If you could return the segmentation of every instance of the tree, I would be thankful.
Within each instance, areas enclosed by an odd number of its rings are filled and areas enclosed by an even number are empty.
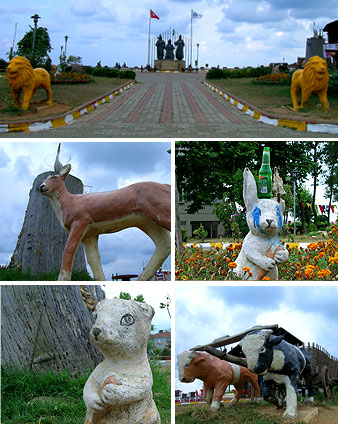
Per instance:
[[[120,292],[119,298],[122,299],[127,300],[131,300],[132,298],[130,294],[131,293],[125,292]],[[142,294],[138,294],[133,300],[143,303],[145,302],[144,296]]]
[[[180,141],[176,143],[176,170],[178,191],[181,199],[188,203],[187,212],[194,213],[206,205],[211,205],[217,199],[222,199],[225,194],[231,202],[237,201],[241,203],[242,199],[235,198],[233,177],[237,170],[243,172],[244,166],[256,166],[260,143],[255,141],[250,142],[214,141]]]
[[[66,61],[66,63],[70,65],[75,64],[80,64],[78,65],[82,64],[82,58],[79,56],[74,56],[70,55],[70,57],[69,55]]]
[[[50,53],[52,49],[49,36],[47,28],[39,27],[36,30],[35,37],[34,52],[32,47],[33,45],[34,29],[32,29],[25,34],[24,36],[17,44],[18,48],[14,55],[23,56],[27,58],[32,64],[33,68],[38,67],[46,67],[50,61],[48,53]]]
[[[101,354],[90,340],[89,333],[94,321],[85,301],[88,305],[88,294],[98,302],[106,297],[100,286],[52,285],[2,285],[1,290],[1,358],[2,366],[13,366],[38,372],[66,370],[73,375],[87,373],[89,369],[101,362],[103,358]]]
[[[337,164],[338,160],[338,146],[337,142],[333,141],[329,141],[325,143],[323,150],[323,161],[327,167],[327,171],[324,179],[326,186],[325,197],[329,199],[328,222],[328,226],[330,223],[330,210],[332,202],[338,200],[338,168]]]

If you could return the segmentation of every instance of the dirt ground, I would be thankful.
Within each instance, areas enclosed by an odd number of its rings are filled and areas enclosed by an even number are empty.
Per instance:
[[[55,102],[50,106],[40,102],[32,102],[30,107],[27,111],[23,111],[19,113],[12,113],[14,114],[5,113],[0,110],[0,122],[22,122],[42,119],[56,117],[65,113],[71,109],[70,105],[63,103],[59,102]]]
[[[318,407],[318,415],[311,422],[311,424],[338,424],[338,406],[328,406],[326,407]],[[281,418],[285,410],[277,410],[273,405],[260,409],[259,413],[267,418],[272,418],[277,416]],[[313,409],[313,407],[304,405],[298,404],[298,411],[300,415],[302,411],[305,411],[309,409]],[[298,420],[282,420],[287,424],[298,423]]]
[[[338,424],[338,406],[318,406],[318,415],[309,423],[314,424]],[[285,409],[278,410],[275,406],[266,404],[264,404],[264,407],[257,405],[257,412],[259,412],[259,415],[263,417],[272,421],[278,418],[278,422],[282,422],[286,424],[299,424],[302,422],[298,420],[286,420],[282,419],[282,416],[285,410]],[[186,405],[184,406],[176,406],[176,416],[193,410],[197,405]],[[300,414],[304,411],[313,409],[313,406],[298,404],[298,410]],[[199,406],[208,409],[210,407],[206,404],[199,404]]]

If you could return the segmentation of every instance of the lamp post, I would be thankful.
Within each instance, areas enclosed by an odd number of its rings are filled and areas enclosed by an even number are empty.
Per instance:
[[[198,66],[196,66],[198,70],[199,53],[199,43],[197,43],[197,64],[196,65]]]
[[[295,191],[296,186],[297,170],[295,169],[294,168],[291,172],[292,179],[293,183],[293,189],[294,207],[294,235],[296,235],[296,204],[295,195],[296,189]]]
[[[65,48],[64,52],[65,58],[66,60],[67,55],[66,57],[67,43],[67,42],[69,38],[67,35],[63,38],[65,38]]]
[[[37,14],[34,15],[30,17],[32,18],[34,22],[33,37],[32,50],[34,56],[35,40],[36,32],[38,21],[41,17]]]

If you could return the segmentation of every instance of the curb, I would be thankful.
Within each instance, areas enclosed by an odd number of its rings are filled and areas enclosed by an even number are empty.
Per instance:
[[[0,122],[0,133],[15,132],[35,132],[52,128],[58,128],[70,124],[81,116],[94,110],[105,103],[108,103],[114,97],[121,93],[125,90],[130,88],[136,81],[130,81],[111,92],[97,98],[64,114],[51,119],[52,118],[47,118],[40,120],[27,121],[6,123]]]
[[[271,125],[290,128],[299,131],[316,132],[320,132],[334,134],[338,134],[338,124],[331,124],[320,122],[302,121],[295,119],[280,118],[276,116],[268,114],[234,96],[233,95],[206,81],[202,82],[209,88],[224,98],[240,110],[256,119],[260,122]]]

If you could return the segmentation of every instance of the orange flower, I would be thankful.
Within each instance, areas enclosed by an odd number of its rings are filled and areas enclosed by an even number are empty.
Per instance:
[[[318,247],[317,243],[311,243],[307,246],[308,248],[308,249],[312,250],[316,250]]]
[[[318,278],[325,278],[323,277],[327,276],[331,274],[331,271],[327,269],[322,269],[324,270],[320,270],[318,273]]]
[[[302,271],[299,270],[295,272],[295,277],[297,278],[301,278],[303,276]]]
[[[236,268],[237,266],[238,265],[234,262],[230,262],[228,265],[229,268]]]
[[[229,263],[231,262],[231,259],[230,258],[226,258],[226,262]]]
[[[243,271],[249,273],[250,272],[250,268],[246,266],[244,268],[243,266]]]
[[[261,279],[263,280],[267,280],[265,281],[270,280],[271,280],[269,277],[265,276]]]

